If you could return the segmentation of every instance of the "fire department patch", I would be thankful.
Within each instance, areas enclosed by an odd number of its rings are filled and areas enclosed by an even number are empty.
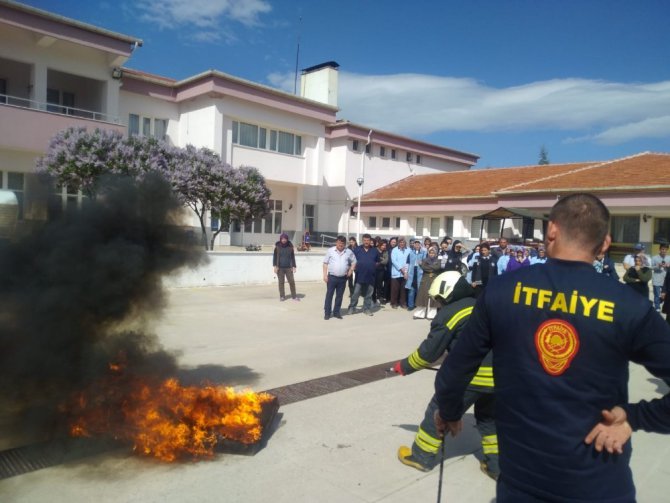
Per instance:
[[[550,319],[540,325],[535,334],[535,344],[540,362],[547,373],[554,376],[563,374],[568,368],[571,362],[576,355],[579,349],[579,337],[575,327],[565,320],[557,319]]]

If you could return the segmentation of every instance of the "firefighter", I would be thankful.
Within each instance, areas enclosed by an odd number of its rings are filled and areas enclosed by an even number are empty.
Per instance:
[[[429,367],[445,353],[452,350],[459,334],[467,322],[476,302],[476,291],[458,271],[447,271],[436,277],[428,293],[440,307],[431,324],[431,328],[427,337],[411,355],[395,364],[393,369],[397,374],[406,375]],[[464,411],[474,404],[474,410],[477,427],[482,437],[483,460],[480,464],[482,471],[496,481],[499,475],[498,458],[498,445],[493,413],[494,401],[493,386],[492,355],[489,353],[472,380],[464,397]],[[438,406],[434,395],[426,409],[424,418],[415,437],[412,447],[402,446],[398,449],[398,457],[401,463],[426,472],[431,470],[440,460],[439,454],[442,443],[442,436],[437,432],[433,418]]]
[[[550,212],[545,238],[548,261],[541,267],[528,267],[493,279],[483,292],[457,344],[438,372],[435,384],[439,412],[436,416],[437,431],[458,434],[464,393],[482,360],[493,350],[496,376],[496,423],[501,445],[500,465],[504,475],[497,483],[497,503],[531,501],[620,503],[637,501],[630,463],[632,451],[630,437],[635,430],[670,434],[670,393],[649,400],[629,401],[628,384],[631,360],[641,365],[658,379],[670,380],[670,330],[648,299],[595,271],[592,257],[604,253],[610,244],[610,213],[596,196],[576,193],[562,196]],[[665,463],[660,444],[657,452],[648,456],[650,462]]]

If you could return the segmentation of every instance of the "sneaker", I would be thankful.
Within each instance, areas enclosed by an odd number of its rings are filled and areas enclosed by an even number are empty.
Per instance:
[[[499,472],[494,472],[489,470],[487,463],[484,461],[480,461],[480,468],[482,472],[494,480],[497,481],[499,477]]]
[[[347,311],[348,316],[349,315],[353,315],[355,312],[355,311],[354,307],[349,307]]]
[[[324,320],[329,320],[331,316],[329,314],[325,314],[324,316]]]
[[[397,454],[399,461],[405,465],[412,467],[419,470],[423,472],[428,472],[432,470],[432,467],[427,465],[423,463],[413,455],[410,447],[405,446],[401,446],[398,450]]]
[[[286,299],[285,297],[280,297],[280,302],[284,302]]]
[[[342,314],[337,313],[339,314],[333,314],[333,318],[334,317],[338,319],[343,319],[341,315]]]
[[[373,316],[373,313],[369,310],[364,310],[364,314],[368,316]]]
[[[296,297],[293,297],[292,300],[298,302],[300,301],[300,299]]]

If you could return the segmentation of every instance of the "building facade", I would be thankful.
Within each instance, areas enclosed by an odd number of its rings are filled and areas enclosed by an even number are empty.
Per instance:
[[[252,166],[260,171],[273,194],[268,213],[248,222],[237,222],[216,238],[219,245],[274,244],[280,232],[287,232],[294,241],[300,241],[306,229],[316,238],[358,231],[351,211],[361,194],[414,174],[445,172],[468,169],[476,163],[478,156],[337,120],[337,63],[330,62],[303,70],[300,97],[218,71],[209,71],[178,81],[165,76],[152,75],[123,66],[143,41],[12,2],[1,0],[0,5],[0,155],[1,187],[16,191],[20,207],[19,222],[28,227],[29,222],[46,218],[44,209],[31,202],[36,158],[46,152],[51,136],[69,127],[114,129],[128,135],[155,136],[181,148],[189,144],[210,148],[233,167]],[[62,187],[63,205],[80,202],[82,195]],[[185,224],[198,226],[196,217],[185,211]]]
[[[481,240],[498,240],[502,235],[517,242],[542,239],[542,219],[507,218],[503,229],[501,220],[483,220],[476,218],[499,208],[515,208],[545,216],[559,197],[575,192],[588,192],[598,195],[611,211],[610,229],[613,241],[612,249],[615,255],[626,253],[638,242],[645,244],[647,251],[654,253],[660,241],[670,241],[670,154],[647,152],[624,158],[600,162],[529,166],[424,175],[406,179],[363,195],[361,217],[367,233],[389,235],[431,236],[435,240],[448,236],[475,244]],[[379,225],[380,221],[391,226]]]

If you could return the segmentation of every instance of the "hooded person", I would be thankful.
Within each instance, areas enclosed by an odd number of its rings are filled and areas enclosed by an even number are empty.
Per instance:
[[[273,256],[273,266],[274,272],[277,276],[279,289],[280,301],[286,301],[284,284],[285,279],[288,281],[291,293],[291,300],[300,301],[296,294],[296,290],[294,276],[296,269],[295,253],[293,245],[290,241],[286,233],[282,233],[275,245]]]
[[[476,291],[458,271],[449,271],[441,274],[433,280],[429,294],[440,307],[431,323],[430,333],[414,352],[407,357],[395,363],[393,371],[403,376],[432,366],[435,361],[453,349],[474,308],[476,301]],[[497,479],[500,472],[498,464],[498,446],[494,418],[494,387],[492,363],[492,353],[489,353],[483,361],[465,393],[463,407],[464,411],[474,404],[474,411],[477,427],[482,437],[483,459],[480,463],[481,470],[493,479]],[[426,408],[424,417],[411,447],[401,446],[398,450],[398,459],[404,464],[422,471],[430,471],[439,461],[443,438],[437,431],[433,417],[438,406],[434,395]]]
[[[463,263],[463,258],[468,256],[469,252],[460,240],[455,240],[447,253],[447,258],[443,268],[446,271],[457,271],[463,274],[467,274],[467,265]]]

